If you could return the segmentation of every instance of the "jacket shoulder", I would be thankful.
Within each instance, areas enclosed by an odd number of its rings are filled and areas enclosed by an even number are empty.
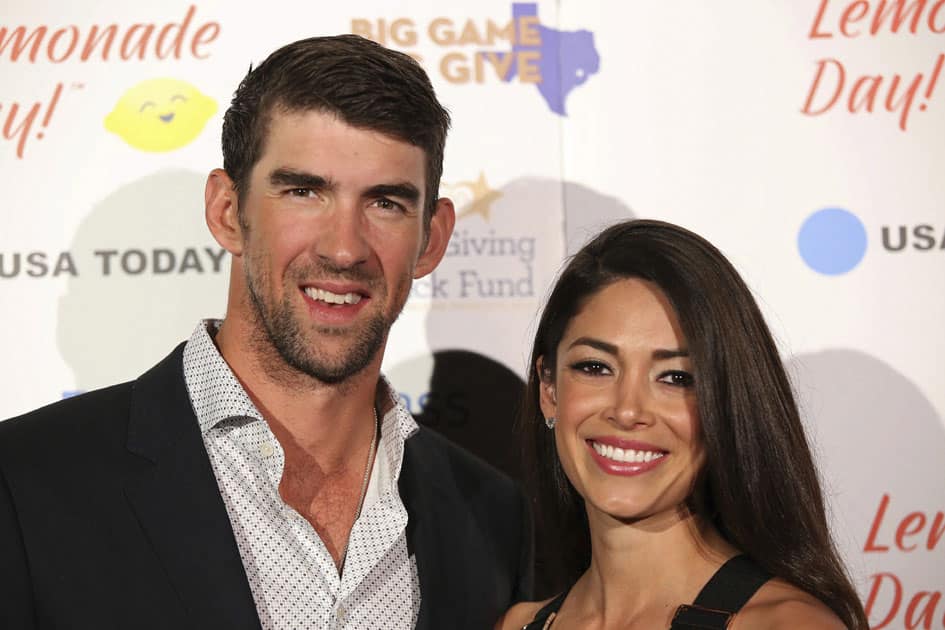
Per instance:
[[[43,452],[54,458],[58,450],[64,448],[72,449],[106,434],[115,434],[115,426],[126,426],[132,395],[133,381],[89,392],[53,403],[19,416],[0,422],[0,459],[8,463],[27,456],[35,463],[37,457]]]
[[[173,383],[183,388],[182,354],[185,343],[181,343],[166,357],[137,379],[92,391],[56,402],[19,416],[0,422],[0,462],[14,461],[27,455],[16,455],[21,451],[27,451],[34,459],[44,452],[46,459],[71,452],[82,446],[92,446],[91,451],[100,452],[102,446],[124,446],[128,438],[128,424],[136,398],[139,403],[158,400],[166,396],[168,384]]]
[[[487,487],[490,491],[518,499],[520,491],[517,483],[506,474],[435,431],[421,425],[418,431],[406,441],[407,453],[411,452],[429,468],[431,473],[449,475],[458,485],[467,487],[472,484],[477,488]]]
[[[5,442],[18,436],[25,436],[35,433],[44,433],[61,429],[66,425],[84,418],[91,419],[128,413],[134,381],[130,381],[81,394],[52,403],[18,416],[0,422],[0,441]]]

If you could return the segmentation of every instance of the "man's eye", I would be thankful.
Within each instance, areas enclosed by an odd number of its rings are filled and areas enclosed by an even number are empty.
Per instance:
[[[597,361],[582,361],[576,363],[571,366],[572,369],[591,376],[606,375],[610,373],[610,368],[604,363]]]
[[[675,370],[661,374],[658,380],[663,383],[679,387],[691,387],[694,383],[694,379],[691,373],[679,370]]]
[[[289,195],[297,197],[308,197],[316,195],[313,190],[309,188],[295,188],[289,190],[288,193]]]
[[[376,206],[382,209],[387,210],[404,210],[402,205],[391,200],[386,198],[379,198],[374,202]]]

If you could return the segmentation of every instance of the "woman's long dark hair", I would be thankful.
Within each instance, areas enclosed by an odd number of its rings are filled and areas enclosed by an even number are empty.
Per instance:
[[[590,564],[590,540],[583,500],[568,480],[557,457],[553,432],[545,427],[539,404],[541,377],[535,365],[540,356],[546,371],[555,374],[557,348],[568,324],[593,295],[615,281],[631,277],[650,281],[661,289],[675,309],[692,360],[699,417],[706,458],[698,507],[724,538],[768,571],[820,599],[850,628],[867,630],[868,620],[831,539],[819,481],[792,392],[775,343],[747,286],[724,256],[706,240],[683,228],[659,221],[633,220],[609,227],[579,251],[561,272],[540,319],[532,352],[522,421],[526,447],[526,468],[538,503],[537,518],[539,557],[561,561],[561,582],[572,583]],[[554,545],[552,553],[542,553],[542,543]]]

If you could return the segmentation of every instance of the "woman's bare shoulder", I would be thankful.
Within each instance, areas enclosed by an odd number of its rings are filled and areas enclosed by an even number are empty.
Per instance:
[[[772,579],[763,586],[734,618],[733,630],[753,630],[758,629],[775,630],[803,628],[807,630],[844,630],[845,626],[836,614],[823,602],[802,590],[780,579]]]
[[[542,601],[532,602],[522,602],[514,605],[498,620],[495,626],[495,630],[522,630],[522,628],[532,621],[539,610],[550,602],[553,597]]]

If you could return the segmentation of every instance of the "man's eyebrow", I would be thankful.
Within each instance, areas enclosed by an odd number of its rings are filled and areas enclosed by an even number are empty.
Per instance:
[[[373,198],[378,197],[395,197],[403,200],[413,205],[417,204],[420,198],[420,194],[419,188],[408,182],[393,184],[380,184],[370,187],[364,192],[364,196]]]
[[[271,172],[269,176],[269,181],[270,185],[279,186],[288,186],[302,188],[310,188],[316,190],[324,190],[332,188],[332,183],[321,176],[299,171],[284,168],[280,168]]]

